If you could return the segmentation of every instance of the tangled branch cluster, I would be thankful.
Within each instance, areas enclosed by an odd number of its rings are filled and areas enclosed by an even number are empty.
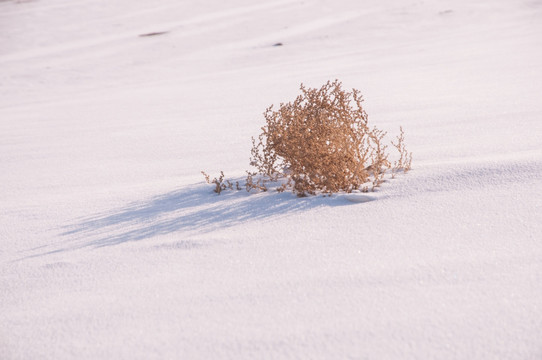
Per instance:
[[[278,192],[290,189],[299,196],[321,193],[328,194],[341,191],[348,192],[358,189],[368,191],[369,185],[373,190],[382,183],[385,172],[391,168],[393,177],[400,170],[409,171],[413,154],[407,152],[404,145],[404,134],[401,127],[401,135],[397,137],[397,143],[392,143],[400,153],[400,158],[392,167],[388,158],[387,145],[382,144],[386,133],[368,125],[368,117],[362,106],[363,99],[359,91],[354,89],[350,92],[343,90],[340,81],[325,83],[320,89],[301,87],[301,93],[293,102],[282,103],[275,111],[271,105],[264,113],[266,123],[257,139],[252,138],[253,144],[250,163],[257,171],[247,173],[246,189],[267,190],[266,183],[279,181]],[[214,182],[218,190],[220,186]]]

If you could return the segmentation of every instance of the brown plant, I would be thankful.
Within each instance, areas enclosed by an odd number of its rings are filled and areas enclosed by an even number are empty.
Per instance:
[[[369,191],[370,184],[373,191],[383,182],[386,171],[392,167],[388,157],[387,146],[382,142],[387,132],[368,126],[368,117],[362,106],[363,98],[359,91],[353,88],[351,92],[343,90],[341,82],[337,80],[324,84],[320,89],[300,87],[301,93],[293,102],[283,103],[275,110],[271,105],[264,113],[266,123],[257,139],[252,138],[252,146],[250,163],[257,171],[248,172],[245,185],[246,190],[267,191],[269,182],[278,182],[277,191],[281,192],[290,189],[299,196],[318,193],[329,194],[341,191],[350,192],[354,190]],[[411,168],[412,154],[407,152],[404,145],[404,133],[402,127],[397,143],[391,142],[400,152],[400,159],[393,164],[392,178],[400,168],[405,172]],[[229,180],[224,183],[224,174],[212,180],[203,172],[207,182],[215,184],[215,192],[234,188]],[[237,181],[236,189],[241,189]]]
[[[381,143],[385,135],[383,131],[368,126],[368,117],[362,106],[362,97],[358,90],[346,91],[342,89],[342,84],[337,80],[323,85],[320,89],[301,87],[301,93],[293,102],[280,104],[277,110],[270,106],[263,115],[267,122],[257,140],[253,139],[251,163],[259,173],[265,176],[271,181],[284,177],[288,182],[281,189],[290,188],[300,196],[319,192],[330,193],[341,191],[350,192],[361,187],[373,175],[373,187],[380,184],[386,169],[390,167],[386,146]]]
[[[220,175],[217,179],[216,177],[211,180],[209,175],[203,171],[201,171],[205,179],[208,184],[214,184],[215,186],[214,193],[215,191],[218,195],[219,194],[224,190],[228,189],[233,190],[233,184],[228,180],[227,179],[225,183],[224,181],[225,174],[221,170]],[[236,186],[239,190],[239,186],[237,182]]]
[[[411,169],[412,157],[412,152],[409,153],[406,149],[404,142],[404,132],[402,127],[400,127],[400,133],[397,137],[397,143],[391,141],[392,145],[396,148],[400,155],[400,158],[396,161],[394,163],[392,170],[392,178],[394,178],[397,172],[401,170],[405,173]]]

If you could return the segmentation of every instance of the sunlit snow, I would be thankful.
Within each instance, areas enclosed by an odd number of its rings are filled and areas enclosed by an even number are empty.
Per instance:
[[[0,359],[541,359],[542,347],[542,2],[534,0],[436,1],[282,0],[128,1],[0,0]],[[385,182],[377,192],[298,198],[292,193],[228,191],[216,196],[199,171],[241,180],[249,166],[251,137],[259,134],[265,108],[295,99],[301,83],[314,88],[334,78],[362,92],[370,123],[388,132],[390,141],[404,127],[407,149],[413,152],[413,170]]]

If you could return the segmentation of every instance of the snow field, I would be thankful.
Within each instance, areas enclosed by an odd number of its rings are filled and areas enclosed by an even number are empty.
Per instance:
[[[218,358],[535,359],[542,357],[542,245],[542,131],[540,94],[542,90],[542,8],[537,1],[450,1],[402,2],[389,0],[367,5],[352,0],[330,1],[163,1],[157,5],[142,1],[49,1],[0,1],[0,185],[0,359]],[[364,93],[370,122],[395,136],[401,124],[414,159],[412,173],[387,181],[369,202],[355,202],[356,195],[297,199],[292,194],[229,192],[217,197],[204,182],[199,170],[239,179],[248,167],[250,137],[258,134],[266,106],[292,100],[301,82],[314,87],[336,77]],[[139,35],[164,31],[163,35],[143,37]]]

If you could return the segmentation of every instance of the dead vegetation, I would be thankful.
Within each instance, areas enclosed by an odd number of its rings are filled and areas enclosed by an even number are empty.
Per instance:
[[[406,149],[404,142],[404,132],[402,127],[400,127],[400,133],[397,137],[397,141],[396,143],[392,141],[392,145],[396,148],[400,155],[400,158],[394,162],[394,166],[392,168],[392,178],[395,178],[396,173],[401,170],[405,173],[411,169],[412,157],[412,152],[409,153]]]
[[[340,82],[336,80],[325,84],[320,89],[300,87],[301,93],[293,102],[283,103],[276,109],[271,105],[264,113],[266,123],[257,139],[253,138],[250,162],[255,171],[247,173],[245,187],[247,191],[255,190],[267,191],[269,182],[276,184],[276,191],[290,190],[299,196],[345,192],[349,193],[355,190],[368,191],[370,186],[373,191],[383,183],[386,172],[391,168],[393,178],[399,170],[406,172],[411,168],[412,154],[407,152],[404,143],[404,133],[402,127],[396,143],[392,141],[393,146],[399,151],[400,157],[392,167],[384,140],[386,132],[369,126],[368,117],[362,106],[363,99],[358,90],[354,89],[350,92],[343,90]],[[230,181],[224,182],[224,173],[211,181],[209,176],[202,172],[208,183],[214,184],[217,193],[227,189],[234,189]]]
[[[201,171],[205,179],[208,184],[213,184],[215,185],[214,192],[218,193],[219,194],[224,190],[229,189],[233,191],[234,187],[233,183],[229,180],[224,180],[225,175],[224,174],[221,170],[220,175],[217,179],[216,177],[211,180],[209,175],[203,171]],[[238,181],[235,184],[235,189],[237,190],[241,190],[241,188]]]

